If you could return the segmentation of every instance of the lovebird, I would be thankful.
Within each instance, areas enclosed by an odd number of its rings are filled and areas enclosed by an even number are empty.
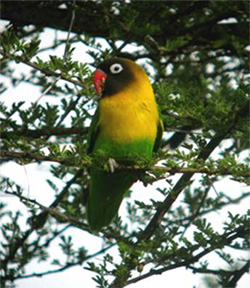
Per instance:
[[[110,168],[108,172],[100,167],[94,167],[90,169],[90,186],[86,209],[87,218],[91,231],[99,231],[104,227],[110,224],[118,212],[119,208],[124,196],[134,182],[138,181],[138,176],[132,171],[116,169],[117,164],[131,163],[135,163],[135,159],[151,159],[153,151],[156,151],[160,144],[162,136],[163,128],[152,87],[146,72],[138,65],[129,59],[116,57],[108,59],[101,63],[94,73],[94,86],[97,93],[100,97],[99,103],[90,126],[90,130],[88,140],[88,152],[91,154],[103,154],[109,158]]]

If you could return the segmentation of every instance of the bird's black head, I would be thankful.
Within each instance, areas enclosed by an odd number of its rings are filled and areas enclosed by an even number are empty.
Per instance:
[[[94,75],[94,82],[95,88],[98,94],[102,96],[111,96],[125,89],[135,81],[136,77],[137,70],[138,68],[142,70],[136,63],[130,60],[123,58],[114,58],[103,61],[98,67]]]

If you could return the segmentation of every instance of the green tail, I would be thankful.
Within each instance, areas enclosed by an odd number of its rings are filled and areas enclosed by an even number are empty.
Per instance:
[[[111,223],[111,222],[116,215],[125,193],[132,185],[136,180],[130,173],[122,171],[117,171],[113,173],[107,172],[101,170],[95,169],[91,169],[91,178],[89,198],[87,204],[87,215],[89,226],[92,231],[99,231],[102,227],[106,226]]]

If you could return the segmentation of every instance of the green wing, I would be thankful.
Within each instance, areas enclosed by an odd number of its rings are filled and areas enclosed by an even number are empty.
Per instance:
[[[87,151],[89,154],[93,152],[94,146],[97,138],[100,132],[99,119],[100,112],[99,111],[99,106],[96,110],[91,123],[87,141],[88,141],[88,149]]]
[[[157,129],[157,133],[154,145],[153,151],[155,152],[159,149],[161,142],[164,129],[163,125],[163,121],[160,119],[158,123]]]

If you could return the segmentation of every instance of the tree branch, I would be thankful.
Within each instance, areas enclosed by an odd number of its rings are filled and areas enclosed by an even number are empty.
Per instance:
[[[49,208],[51,209],[46,211],[45,210],[38,215],[32,217],[30,222],[31,222],[32,227],[36,229],[41,229],[45,223],[48,215],[52,210],[53,212],[51,213],[57,213],[57,217],[59,214],[58,215],[59,212],[52,209],[55,208],[56,208],[60,202],[61,202],[68,192],[69,189],[71,185],[73,185],[79,176],[80,177],[83,173],[83,169],[79,169],[75,174],[66,184],[62,191],[57,195],[55,200],[52,203]],[[67,220],[63,214],[62,213],[61,218],[64,218],[64,221]]]
[[[64,31],[68,31],[72,19],[70,11],[75,8],[73,6],[71,9],[59,8],[61,1],[54,1],[50,2],[46,1],[46,5],[40,5],[33,1],[19,3],[17,0],[13,6],[13,2],[3,1],[2,5],[1,18],[7,20],[12,21],[14,24],[23,26],[28,25],[33,25],[52,28]],[[77,33],[82,34],[84,30],[87,34],[92,35],[96,35],[97,37],[108,36],[109,31],[107,29],[105,24],[101,30],[100,28],[103,21],[99,16],[102,12],[102,6],[98,3],[95,4],[93,1],[85,3],[84,7],[78,7],[75,13],[75,19],[71,30],[73,33]]]
[[[156,7],[149,7],[143,11],[144,15],[144,19],[152,19],[146,21],[139,17],[135,17],[134,21],[134,25],[140,25],[142,33],[135,33],[134,27],[130,28],[127,24],[121,17],[123,10],[121,6],[120,13],[115,13],[111,6],[104,1],[100,2],[89,1],[82,3],[79,0],[75,6],[68,5],[68,10],[59,6],[65,1],[51,1],[51,3],[44,5],[46,1],[42,1],[41,5],[31,1],[17,1],[14,6],[12,1],[2,1],[1,17],[12,22],[17,27],[22,27],[28,25],[35,25],[38,27],[48,27],[64,31],[68,31],[71,19],[71,10],[76,8],[74,25],[72,25],[72,33],[85,34],[94,37],[112,38],[112,40],[125,40],[129,32],[130,43],[134,42],[140,45],[145,41],[148,31],[147,26],[149,22],[160,27],[150,34],[160,44],[156,45],[165,48],[166,44],[165,39],[176,39],[179,37],[192,36],[188,43],[179,48],[177,53],[182,53],[186,50],[192,51],[198,47],[202,47],[210,44],[212,50],[218,50],[217,45],[211,45],[211,43],[216,43],[225,34],[232,35],[236,35],[242,39],[246,38],[245,36],[248,30],[248,24],[246,20],[248,15],[244,9],[237,10],[229,9],[222,10],[220,13],[208,2],[196,3],[187,5],[171,4],[176,13],[170,13],[167,18],[164,13],[159,13],[166,8],[159,1],[158,6],[157,18],[153,12]],[[204,15],[203,21],[194,21],[193,25],[186,27],[182,21],[177,21],[174,19],[181,19],[187,17],[193,17],[193,14],[200,10]],[[159,47],[147,45],[150,51],[151,57],[160,55]],[[238,19],[240,23],[226,23],[221,26],[218,22],[231,17]],[[223,48],[235,56],[236,53],[233,45],[229,45],[230,37]],[[172,58],[177,55],[176,49],[163,52],[168,57],[172,55]],[[132,1],[128,6],[133,11],[138,11],[138,5]],[[206,15],[205,9],[210,9],[213,13]],[[99,15],[106,16],[100,18]]]
[[[41,154],[36,154],[28,152],[21,152],[7,151],[1,150],[0,152],[0,156],[3,158],[9,158],[11,160],[16,159],[20,160],[23,159],[34,160],[38,162],[45,161],[54,162],[62,164],[71,166],[72,163],[68,163],[70,162],[66,159],[63,159],[59,157],[53,156],[48,156]],[[83,161],[82,164],[85,165],[89,165],[89,162],[87,161]]]
[[[118,170],[138,171],[145,170],[153,172],[162,173],[160,174],[168,173],[171,175],[178,173],[182,174],[184,173],[188,173],[192,174],[199,173],[210,175],[220,175],[222,176],[231,175],[231,172],[227,170],[217,169],[210,169],[203,167],[194,168],[192,167],[178,167],[154,166],[150,167],[146,166],[141,166],[137,165],[131,166],[119,165]],[[8,158],[12,160],[15,159],[20,159],[18,160],[25,159],[34,160],[38,162],[45,161],[54,162],[69,166],[75,166],[75,162],[69,159],[60,157],[52,156],[49,155],[47,156],[40,154],[36,154],[28,152],[19,152],[0,150],[0,156],[3,158]],[[91,159],[81,159],[81,167],[85,167],[87,168],[93,165]],[[250,171],[246,171],[245,173],[240,176],[246,177],[250,177]],[[181,186],[173,189],[180,189],[183,187]],[[165,179],[166,177],[164,174],[161,178]],[[103,167],[105,164],[103,162]],[[159,180],[160,178],[155,179]]]
[[[22,126],[19,126],[19,128],[17,127],[15,131],[6,131],[1,132],[1,138],[4,139],[8,139],[12,137],[13,136],[21,136],[31,138],[39,138],[43,136],[53,136],[51,135],[60,136],[81,135],[86,135],[88,132],[88,127],[68,127],[70,128],[64,127],[53,127],[37,129],[36,130],[30,129],[22,129]]]
[[[198,273],[206,274],[221,275],[221,272],[223,272],[223,274],[228,274],[232,280],[230,281],[229,282],[226,287],[228,287],[232,288],[236,287],[236,284],[241,277],[246,273],[248,272],[250,263],[250,260],[248,260],[245,265],[243,265],[241,269],[238,269],[234,271],[219,269],[221,270],[215,270],[201,267],[199,268],[190,265],[187,267],[193,271],[193,272]],[[237,280],[235,284],[235,279]]]
[[[189,267],[190,264],[195,263],[201,259],[203,257],[216,249],[218,249],[212,245],[211,246],[205,249],[201,252],[189,259],[186,259],[177,263],[158,269],[151,269],[149,272],[129,280],[125,283],[124,283],[122,287],[124,287],[142,280],[154,275],[158,275],[170,270],[175,269],[181,267]],[[231,243],[231,242],[244,234],[246,235],[249,234],[249,227],[240,227],[234,231],[233,235],[232,236],[232,232],[225,233],[220,235],[221,239],[224,239],[224,246],[225,246]],[[248,261],[247,264],[241,269],[239,274],[243,273],[243,271],[246,272],[249,265]],[[197,248],[199,251],[200,247],[198,244]],[[223,248],[220,245],[219,249]],[[239,276],[238,273],[237,276]]]
[[[245,265],[243,265],[241,269],[231,272],[233,273],[233,276],[231,280],[229,281],[228,286],[228,287],[232,287],[232,288],[236,287],[237,283],[240,279],[245,273],[249,272],[250,266],[250,260],[248,260]]]
[[[45,206],[35,200],[24,196],[17,193],[12,192],[4,191],[5,194],[14,196],[19,198],[21,202],[23,202],[26,206],[26,203],[29,203],[39,207],[43,212],[41,213],[37,216],[34,217],[41,217],[39,216],[43,213],[43,217],[45,213],[55,217],[58,221],[64,223],[68,223],[74,226],[83,228],[88,231],[88,225],[85,223],[80,221],[73,217],[69,216],[66,215],[60,212],[56,209],[53,206],[52,208],[53,202],[50,206],[50,207]],[[56,202],[54,205],[55,206]]]

